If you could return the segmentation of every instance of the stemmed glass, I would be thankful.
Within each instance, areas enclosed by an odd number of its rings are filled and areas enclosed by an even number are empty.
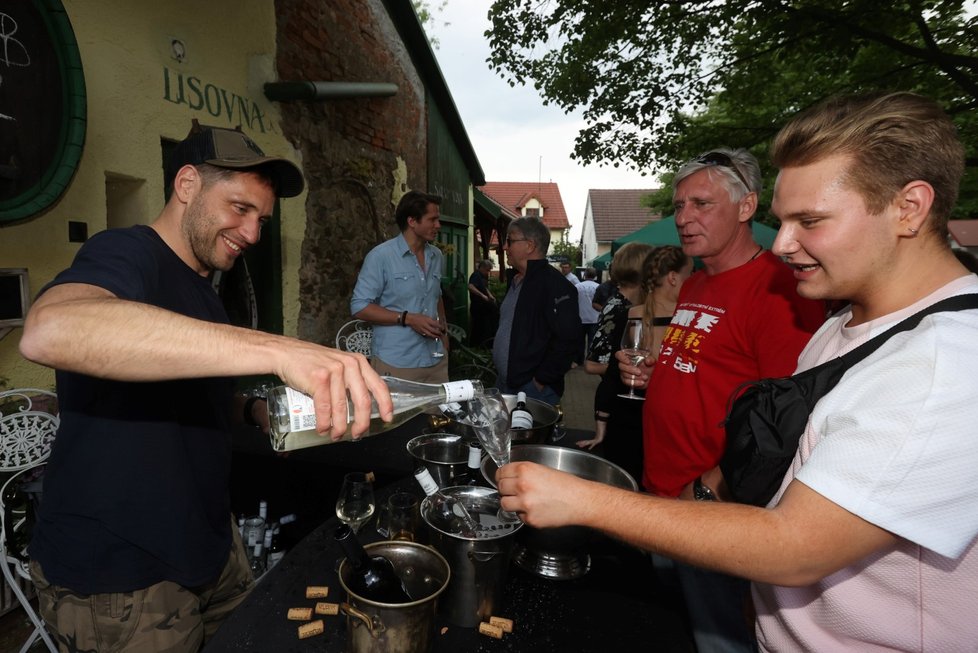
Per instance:
[[[456,420],[471,427],[475,433],[483,448],[499,468],[510,462],[511,437],[510,412],[499,390],[495,388],[490,388],[468,401],[462,411],[456,416]],[[500,508],[496,516],[502,523],[519,521],[518,515]]]
[[[433,338],[430,347],[431,356],[436,359],[440,359],[444,357],[444,345],[440,333]],[[444,325],[441,324],[440,316],[437,311],[437,306],[433,312],[427,312],[426,315],[439,323],[441,329]]]
[[[483,395],[474,397],[468,401],[463,413],[458,420],[472,428],[484,449],[491,457],[499,468],[510,462],[511,433],[510,428],[510,414],[505,402],[499,390],[495,388],[491,388],[484,391]]]
[[[639,318],[628,318],[621,342],[621,351],[629,358],[629,362],[634,366],[639,366],[650,353],[643,341],[643,320]],[[638,400],[644,400],[644,396],[636,394],[634,387],[634,376],[630,380],[630,386],[628,394],[617,394],[622,398]]]
[[[336,504],[336,514],[339,519],[350,526],[354,533],[358,532],[362,525],[370,519],[375,510],[375,500],[373,486],[366,473],[360,472],[353,472],[345,474]]]

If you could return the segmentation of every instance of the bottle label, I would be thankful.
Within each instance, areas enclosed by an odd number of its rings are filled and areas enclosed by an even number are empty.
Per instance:
[[[286,401],[289,409],[290,429],[291,432],[303,431],[314,429],[316,425],[316,418],[312,396],[311,397],[292,388],[285,387]]]
[[[470,446],[469,448],[468,467],[471,469],[479,469],[481,464],[481,449],[478,447]]]
[[[518,430],[527,430],[533,428],[533,419],[531,414],[527,411],[513,411],[511,418],[511,428]]]
[[[439,488],[428,470],[423,468],[414,475],[425,493],[429,496],[439,491]]]
[[[468,380],[450,382],[443,384],[446,394],[446,403],[465,401],[472,399],[474,395],[474,388],[472,382]]]

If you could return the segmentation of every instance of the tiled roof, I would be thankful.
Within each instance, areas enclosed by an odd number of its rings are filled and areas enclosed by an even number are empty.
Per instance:
[[[589,189],[589,196],[596,239],[599,243],[609,242],[634,231],[663,216],[658,212],[652,213],[649,208],[640,205],[641,198],[657,191],[659,189]]]
[[[978,246],[978,220],[972,219],[964,219],[960,220],[948,220],[948,230],[952,238],[962,247],[974,247]]]
[[[551,182],[490,182],[479,188],[484,194],[500,205],[520,215],[524,214],[522,208],[530,198],[537,198],[543,207],[543,223],[551,229],[566,229],[570,226],[557,183]]]

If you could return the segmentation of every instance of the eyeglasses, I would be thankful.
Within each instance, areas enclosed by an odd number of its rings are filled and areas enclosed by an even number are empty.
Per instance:
[[[749,192],[753,192],[750,185],[732,160],[727,154],[720,152],[708,152],[693,160],[697,163],[708,165],[715,165],[731,169],[747,190]]]
[[[513,243],[518,242],[525,242],[529,240],[530,239],[522,238],[514,238],[508,237],[507,236],[506,241],[507,246],[511,246]]]

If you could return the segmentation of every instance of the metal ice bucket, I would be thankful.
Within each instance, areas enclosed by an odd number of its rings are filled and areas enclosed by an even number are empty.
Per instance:
[[[521,568],[544,578],[559,579],[574,579],[585,575],[590,567],[589,545],[601,534],[586,527],[574,526],[540,529],[526,525],[520,530],[513,555],[514,562]],[[638,484],[624,469],[596,455],[567,447],[529,444],[511,447],[511,461],[530,461],[573,474],[582,478],[634,491],[638,490]],[[487,456],[482,463],[482,473],[486,480],[495,487],[495,474],[498,466]]]
[[[422,462],[440,487],[455,485],[455,478],[466,471],[469,453],[468,442],[465,438],[456,433],[427,433],[413,438],[407,442],[407,451],[416,459]]]
[[[488,621],[501,604],[509,565],[515,540],[512,536],[525,525],[520,522],[481,537],[470,537],[441,530],[431,516],[430,502],[426,498],[422,504],[422,516],[428,525],[432,544],[448,561],[452,571],[450,583],[439,603],[439,611],[450,623],[464,627],[476,627],[482,621]],[[479,519],[479,515],[495,516],[499,509],[499,494],[491,488],[464,486],[442,488],[444,493],[459,500],[474,518]]]
[[[437,600],[448,585],[451,573],[448,563],[435,549],[412,542],[396,541],[384,541],[365,545],[365,549],[369,555],[381,555],[389,560],[411,596],[420,597],[408,603],[394,604],[379,603],[355,594],[347,584],[353,569],[345,558],[340,564],[339,571],[340,584],[347,595],[347,601],[341,604],[340,609],[347,617],[347,651],[354,653],[428,653],[434,641]]]
[[[526,405],[533,418],[534,424],[532,429],[511,431],[512,444],[540,444],[552,440],[559,440],[563,435],[562,410],[547,403],[533,398],[527,398]],[[476,435],[470,427],[443,416],[432,416],[430,420],[433,426],[442,430],[450,431],[471,440],[476,441]],[[516,407],[516,395],[503,394],[502,398],[510,412]]]

